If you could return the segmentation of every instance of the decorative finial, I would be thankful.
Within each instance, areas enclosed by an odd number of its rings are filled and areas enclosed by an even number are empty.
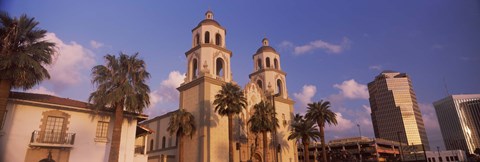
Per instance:
[[[213,12],[209,9],[205,14],[206,18],[205,16],[205,19],[213,19]]]
[[[263,38],[262,42],[263,46],[269,46],[269,40],[267,38]]]

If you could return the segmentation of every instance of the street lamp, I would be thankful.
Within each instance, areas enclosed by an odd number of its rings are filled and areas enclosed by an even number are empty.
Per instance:
[[[359,132],[360,138],[362,136],[360,126],[358,123],[357,125]]]
[[[440,160],[441,157],[439,149],[439,146],[437,146],[437,150],[439,158]]]
[[[402,151],[403,153],[402,144],[400,139],[400,135],[401,131],[397,131],[397,138],[400,146],[400,150],[399,150],[401,161],[403,161],[403,156]]]
[[[275,91],[273,89],[270,83],[268,85],[268,91],[270,95],[272,104],[274,111],[273,118],[276,118],[276,110],[275,101],[275,97],[277,97],[281,96],[281,93],[274,94]],[[280,149],[276,149],[278,148],[274,146],[277,146],[277,128],[275,127],[274,133],[272,138],[273,142],[275,157],[275,161],[278,162],[278,154],[280,151]],[[278,146],[280,146],[279,143]]]
[[[418,161],[417,156],[417,149],[414,144],[413,142],[412,145],[414,147],[415,161]]]
[[[358,147],[359,155],[360,162],[362,162],[362,155],[360,142],[362,137],[361,132],[360,126],[358,123],[357,125],[359,132],[359,137],[360,137],[358,142],[357,143]]]

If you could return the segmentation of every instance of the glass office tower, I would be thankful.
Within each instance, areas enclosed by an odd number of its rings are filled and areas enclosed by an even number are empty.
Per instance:
[[[447,150],[453,150],[460,149],[465,151],[465,152],[473,154],[475,148],[480,148],[480,94],[465,94],[463,95],[452,95],[442,99],[433,103],[435,108],[438,120],[441,130],[444,142]]]
[[[406,143],[410,145],[419,145],[423,144],[426,150],[430,149],[421,113],[417,103],[417,100],[409,76],[405,73],[401,73],[393,71],[384,71],[377,76],[376,76],[374,80],[368,84],[368,88],[370,97],[369,99],[371,108],[371,116],[374,129],[375,137]]]

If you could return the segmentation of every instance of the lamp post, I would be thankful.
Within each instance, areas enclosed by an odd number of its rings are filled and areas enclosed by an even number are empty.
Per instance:
[[[414,147],[415,161],[418,161],[417,156],[417,149],[414,144],[413,142],[412,145]]]
[[[361,136],[361,131],[360,126],[358,123],[357,125],[359,132],[359,136],[360,138],[358,142],[357,143],[358,147],[359,155],[360,162],[362,162],[362,156],[361,147],[360,143],[362,135]]]
[[[359,132],[359,136],[361,137],[362,136],[360,126],[358,123],[357,125]]]
[[[280,92],[276,94],[273,93],[275,92],[272,88],[271,84],[269,82],[268,86],[269,92],[271,99],[272,104],[274,111],[273,118],[276,118],[276,110],[275,101],[275,97],[279,97],[281,95]],[[279,148],[277,151],[277,135],[276,137],[277,132],[277,128],[275,126],[275,130],[274,130],[272,139],[273,139],[274,152],[275,156],[275,161],[278,162],[278,158]],[[280,146],[279,143],[278,146]]]
[[[439,158],[440,160],[441,157],[439,149],[439,146],[437,146],[437,150]]]
[[[398,131],[397,132],[397,137],[400,147],[399,154],[400,152],[400,160],[403,161],[403,154],[402,151],[403,153],[402,144],[400,138],[400,133],[402,132]]]

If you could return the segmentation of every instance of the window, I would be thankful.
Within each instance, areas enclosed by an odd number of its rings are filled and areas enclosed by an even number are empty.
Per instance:
[[[263,87],[263,85],[261,80],[257,80],[257,84],[260,89],[263,89],[262,85]]]
[[[278,61],[275,57],[274,62],[274,67],[275,69],[279,69],[278,66]]]
[[[2,119],[4,120],[0,121],[1,122],[0,125],[0,130],[2,130],[4,126],[6,119],[7,115],[7,111],[6,110],[3,114],[0,114],[1,115],[2,115]]]
[[[282,87],[282,82],[279,78],[277,81],[277,92],[279,93],[276,93],[281,95],[282,93],[282,89],[283,85]]]
[[[151,152],[154,148],[154,140],[152,138],[150,141],[150,150]]]
[[[217,58],[216,61],[216,75],[222,77],[224,76],[224,70],[223,63],[223,59],[219,58]]]
[[[217,33],[215,37],[216,42],[215,40],[216,45],[221,46],[221,39],[222,39],[220,34]]]
[[[61,134],[63,133],[63,128],[64,118],[60,117],[58,117],[48,116],[47,121],[46,127],[45,131],[44,142],[51,142],[53,143],[60,142],[61,138]]]
[[[263,60],[259,59],[258,58],[257,63],[258,70],[262,69],[262,61]]]
[[[200,37],[198,33],[195,35],[195,45],[199,45],[200,43]]]
[[[162,138],[162,149],[165,148],[166,143],[166,139],[164,135]]]
[[[198,70],[198,66],[197,59],[193,59],[192,64],[192,72],[193,78],[194,80],[197,76]]]
[[[266,59],[266,67],[269,68],[270,66],[270,58],[268,56]]]
[[[97,125],[96,136],[96,138],[107,138],[108,128],[108,124],[109,124],[108,122],[100,121],[99,121]]]
[[[204,43],[210,43],[210,34],[207,30],[207,32],[205,32],[205,39]]]

